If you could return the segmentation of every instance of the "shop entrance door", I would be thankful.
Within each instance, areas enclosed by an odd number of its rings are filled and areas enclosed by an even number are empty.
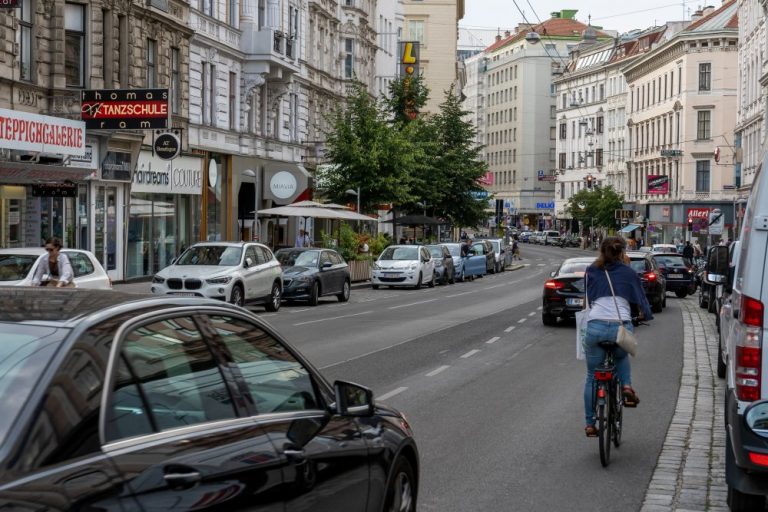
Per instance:
[[[94,253],[112,280],[121,280],[122,258],[122,252],[119,248],[122,233],[119,227],[122,223],[122,200],[121,195],[122,187],[111,185],[97,185],[95,189],[94,230]]]

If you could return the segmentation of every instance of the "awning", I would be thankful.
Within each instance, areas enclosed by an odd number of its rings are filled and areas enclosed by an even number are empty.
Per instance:
[[[32,184],[50,182],[56,182],[58,183],[66,181],[81,182],[90,176],[95,172],[93,169],[52,165],[9,162],[0,162],[0,183],[5,184]]]
[[[319,218],[349,220],[374,221],[377,219],[350,211],[332,208],[325,208],[321,206],[302,206],[288,205],[279,207],[264,209],[258,211],[259,215],[269,215],[291,217]],[[306,201],[303,203],[310,203],[310,201]]]
[[[630,233],[641,227],[641,225],[635,224],[628,224],[627,226],[623,227],[620,231],[620,232],[625,233]]]

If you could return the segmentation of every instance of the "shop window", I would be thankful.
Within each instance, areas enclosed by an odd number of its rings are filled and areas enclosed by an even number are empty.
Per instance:
[[[157,87],[157,68],[156,64],[157,58],[157,42],[152,39],[147,39],[147,52],[146,56],[147,66],[147,81],[146,79],[147,88],[153,88]]]

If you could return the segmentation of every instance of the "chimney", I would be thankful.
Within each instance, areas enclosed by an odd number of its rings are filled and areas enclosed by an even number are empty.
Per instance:
[[[531,27],[533,27],[533,24],[527,23],[519,23],[515,29],[515,33],[517,34],[526,32],[530,31]]]
[[[501,41],[501,35],[497,34],[495,37],[495,41],[497,42]]]
[[[702,9],[697,9],[691,16],[691,21],[692,23],[697,21],[703,17],[703,13]]]
[[[703,16],[707,16],[716,10],[714,6],[713,6],[710,5],[703,8]]]
[[[506,30],[504,33],[504,34],[506,38],[510,37],[511,34],[509,30]]]

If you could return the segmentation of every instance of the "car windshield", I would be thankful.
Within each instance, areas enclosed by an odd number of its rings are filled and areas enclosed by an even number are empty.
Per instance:
[[[671,267],[682,267],[687,268],[686,264],[682,257],[683,256],[655,256],[654,258],[660,266]]]
[[[442,247],[438,246],[432,246],[428,248],[431,255],[434,258],[442,259],[443,256]]]
[[[379,259],[382,260],[418,260],[418,247],[414,246],[410,247],[396,246],[398,247],[387,247],[382,253]]]
[[[677,248],[675,246],[671,245],[656,245],[652,247],[653,252],[677,252]]]
[[[241,247],[210,245],[204,245],[200,246],[194,246],[187,249],[177,261],[175,265],[199,265],[222,266],[235,266],[240,264],[242,249]]]
[[[7,323],[0,323],[0,411],[0,445],[4,442],[18,414],[39,382],[49,362],[68,330],[55,328]]]
[[[645,272],[646,268],[645,258],[641,258],[639,259],[631,259],[630,264],[631,268],[637,272]]]
[[[563,263],[558,272],[560,274],[581,273],[585,273],[586,269],[591,263],[586,261],[582,262],[569,262],[567,261]]]
[[[275,257],[283,267],[298,266],[313,267],[317,267],[320,255],[320,251],[302,251],[286,249],[281,249],[275,253]]]
[[[24,279],[29,273],[38,256],[30,255],[4,254],[0,256],[0,282],[5,281],[16,281]]]
[[[452,244],[450,245],[446,245],[447,248],[451,256],[459,257],[460,255],[460,245],[456,244]]]

